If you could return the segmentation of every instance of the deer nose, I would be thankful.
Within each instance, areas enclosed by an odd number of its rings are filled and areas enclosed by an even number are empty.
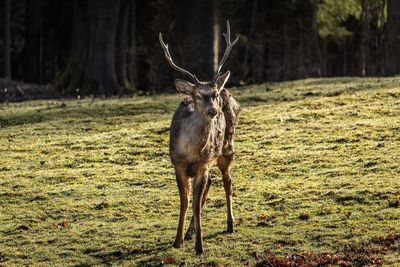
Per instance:
[[[209,108],[211,109],[208,109],[208,115],[211,117],[215,117],[217,114],[217,110],[213,108]]]

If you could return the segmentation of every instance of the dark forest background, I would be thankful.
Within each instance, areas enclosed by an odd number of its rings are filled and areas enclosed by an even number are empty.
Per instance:
[[[400,0],[195,0],[156,0],[152,1],[136,0],[71,0],[1,0],[0,30],[3,34],[0,38],[0,74],[3,94],[8,81],[19,81],[33,86],[17,86],[17,92],[6,94],[10,98],[25,94],[30,90],[42,90],[43,86],[51,94],[66,97],[78,95],[107,96],[129,94],[149,94],[173,91],[173,78],[180,76],[167,64],[158,40],[158,32],[162,32],[175,62],[194,73],[202,80],[211,80],[218,57],[224,53],[225,45],[222,33],[226,30],[225,21],[230,20],[232,35],[241,37],[224,68],[232,71],[231,86],[314,77],[349,76],[392,76],[400,73]]]

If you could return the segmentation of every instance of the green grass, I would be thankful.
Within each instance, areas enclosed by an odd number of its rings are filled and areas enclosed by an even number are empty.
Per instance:
[[[102,264],[129,266],[158,265],[170,256],[179,264],[185,262],[189,266],[202,264],[213,265],[219,263],[232,266],[257,263],[254,255],[270,249],[277,255],[284,256],[305,251],[339,253],[349,244],[357,244],[400,232],[400,208],[397,202],[400,192],[400,78],[370,79],[339,78],[257,85],[231,90],[243,107],[235,139],[237,154],[233,169],[234,189],[234,207],[236,234],[224,235],[226,216],[222,180],[215,165],[211,171],[213,182],[203,214],[203,224],[205,252],[202,256],[194,256],[194,241],[186,242],[180,250],[172,248],[179,211],[179,197],[168,153],[168,130],[173,111],[179,102],[180,96],[174,95],[101,100],[36,101],[0,104],[0,266],[21,265],[89,266]],[[384,258],[386,265],[400,266],[399,244],[378,257]]]

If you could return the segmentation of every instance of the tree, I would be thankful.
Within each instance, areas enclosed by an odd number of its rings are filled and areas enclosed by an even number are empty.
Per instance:
[[[312,73],[311,73],[313,77],[321,77],[321,55],[319,43],[319,37],[317,21],[318,15],[318,6],[320,1],[318,0],[313,0],[312,24],[311,43],[311,53],[312,59],[311,57],[312,65]]]
[[[131,88],[135,88],[137,85],[137,78],[138,74],[137,69],[137,58],[136,35],[136,2],[134,1],[130,1],[129,6],[130,12],[128,22],[128,41],[127,62],[126,61],[127,66],[128,80],[130,83]]]
[[[72,44],[68,63],[64,72],[58,80],[56,86],[59,89],[65,89],[68,94],[79,87],[84,94],[91,93],[97,95],[110,95],[117,94],[124,84],[120,84],[122,78],[118,81],[115,67],[116,59],[116,45],[118,20],[120,16],[121,0],[109,1],[102,1],[90,0],[84,1],[74,0]],[[119,37],[120,42],[125,42],[120,35]],[[121,16],[125,19],[127,16]],[[120,34],[124,36],[125,32]]]
[[[360,0],[323,0],[325,1],[320,1],[317,14],[318,20],[318,26],[319,34],[323,37],[333,36],[336,39],[342,39],[352,34],[352,32],[347,29],[345,22],[351,17],[359,18],[361,15],[361,5]]]
[[[361,74],[364,78],[366,76],[367,66],[367,62],[369,54],[368,44],[369,40],[369,4],[367,0],[361,0],[361,5],[362,9],[361,16],[361,42],[360,46],[361,56],[361,60],[360,64],[361,68]]]
[[[222,34],[225,30],[225,21],[230,20],[233,33],[241,38],[225,67],[232,71],[231,85],[297,79],[308,77],[352,75],[391,75],[400,74],[400,50],[398,46],[400,35],[400,0],[290,0],[272,1],[250,0],[173,0],[138,1],[134,0],[99,1],[91,0],[4,0],[1,4],[2,15],[0,19],[0,30],[5,33],[0,35],[0,71],[2,75],[27,82],[44,84],[55,83],[55,87],[66,96],[72,96],[79,87],[80,94],[111,95],[130,93],[134,89],[139,94],[160,93],[174,90],[172,78],[183,78],[167,65],[157,37],[158,32],[162,32],[166,43],[170,43],[170,51],[177,64],[196,74],[200,80],[209,80],[213,75],[215,67],[225,48],[225,42]]]
[[[196,74],[200,80],[208,80],[212,79],[214,72],[214,55],[213,51],[214,37],[214,18],[215,0],[190,0],[187,9],[189,15],[186,23],[188,24],[189,34],[186,38],[187,42],[186,41],[185,53],[190,64],[187,64],[192,72]]]
[[[247,41],[244,56],[244,60],[246,76],[249,74],[252,76],[251,82],[257,82],[259,83],[265,80],[265,58],[266,44],[265,31],[261,29],[266,25],[266,15],[267,5],[265,1],[251,0],[247,5],[252,6],[251,13],[251,18],[250,29],[248,35],[249,37]]]
[[[42,8],[43,0],[28,0],[26,4],[26,16],[25,39],[26,37],[23,53],[24,62],[22,67],[23,69],[23,77],[25,82],[36,82],[40,81],[40,70],[42,67],[40,63],[40,52],[41,40],[42,14]]]
[[[11,79],[11,5],[10,0],[5,0],[5,6],[4,10],[5,20],[4,41],[4,64],[5,76],[7,79]]]
[[[128,31],[129,17],[130,5],[129,0],[121,0],[119,15],[119,19],[117,27],[116,40],[116,55],[115,65],[116,71],[117,81],[121,88],[122,89],[131,87],[129,83],[127,69],[127,58],[129,41],[128,38]],[[119,91],[122,93],[122,90]]]
[[[400,50],[399,46],[400,40],[400,0],[387,0],[387,52],[388,58],[387,56],[386,73],[388,75],[395,75],[400,73]]]

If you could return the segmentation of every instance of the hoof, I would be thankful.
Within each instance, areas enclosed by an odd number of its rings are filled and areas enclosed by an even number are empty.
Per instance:
[[[181,241],[176,241],[173,243],[173,247],[176,248],[180,248],[183,242]]]
[[[190,234],[186,234],[184,238],[184,240],[186,240],[187,241],[192,239],[192,235]]]
[[[184,240],[191,240],[192,239],[193,231],[188,230],[185,235]]]
[[[197,242],[195,243],[195,247],[196,255],[201,255],[203,252],[203,244],[200,240],[196,240]]]
[[[203,248],[196,248],[196,255],[199,255],[203,254],[204,250],[203,252]]]
[[[232,234],[235,232],[233,227],[233,223],[228,223],[227,229],[227,233]]]

